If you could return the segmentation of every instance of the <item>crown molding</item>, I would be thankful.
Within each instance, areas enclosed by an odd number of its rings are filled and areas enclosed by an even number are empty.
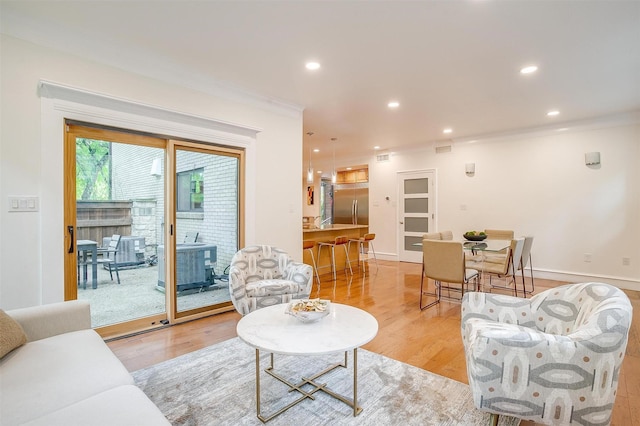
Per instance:
[[[224,132],[254,138],[263,129],[185,113],[125,99],[48,81],[42,79],[38,85],[39,97],[70,102],[122,112],[181,124],[200,127],[220,132]]]

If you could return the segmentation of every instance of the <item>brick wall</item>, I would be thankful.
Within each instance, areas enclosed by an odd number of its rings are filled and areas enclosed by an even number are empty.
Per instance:
[[[237,250],[238,232],[238,159],[229,156],[208,154],[180,150],[177,155],[176,166],[178,173],[200,168],[204,169],[204,203],[202,212],[177,212],[176,235],[178,243],[183,242],[186,232],[199,232],[198,241],[217,245],[217,259],[216,273],[221,275]],[[164,164],[161,177],[150,175],[153,159],[165,157],[162,149],[123,144],[113,144],[112,172],[113,176],[113,196],[117,199],[133,201],[132,214],[133,221],[132,235],[145,237],[146,248],[145,255],[155,254],[157,245],[163,244],[164,212]]]

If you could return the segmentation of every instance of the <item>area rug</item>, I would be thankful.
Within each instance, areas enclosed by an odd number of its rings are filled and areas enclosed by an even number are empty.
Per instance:
[[[364,409],[356,418],[349,406],[321,392],[315,393],[315,400],[307,399],[270,421],[268,425],[462,425],[489,425],[489,415],[474,409],[470,389],[467,385],[359,348],[358,353],[358,403]],[[160,409],[173,425],[203,426],[218,425],[262,425],[256,414],[255,377],[255,350],[236,337],[223,342],[132,373],[136,383]],[[293,382],[323,369],[329,364],[344,361],[343,353],[312,357],[299,357],[275,355],[275,370]],[[300,396],[298,392],[287,392],[288,386],[261,372],[261,393],[262,415],[268,415]],[[350,398],[353,394],[353,372],[352,351],[349,351],[348,368],[337,368],[318,380],[333,390]],[[501,415],[499,425],[519,425],[519,420]],[[267,368],[269,361],[269,354],[261,354],[261,368]]]

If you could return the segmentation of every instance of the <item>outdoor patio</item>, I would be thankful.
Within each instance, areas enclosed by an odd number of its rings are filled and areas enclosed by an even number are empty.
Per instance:
[[[136,267],[119,270],[121,284],[117,283],[115,272],[111,281],[108,270],[98,267],[98,284],[96,289],[92,289],[90,275],[86,290],[81,282],[78,288],[78,299],[90,301],[91,307],[92,327],[99,327],[161,313],[165,311],[165,293],[156,288],[158,281],[158,266],[144,264]],[[182,311],[198,307],[229,301],[228,282],[216,278],[215,284],[204,290],[196,289],[183,291],[178,294],[178,310]]]

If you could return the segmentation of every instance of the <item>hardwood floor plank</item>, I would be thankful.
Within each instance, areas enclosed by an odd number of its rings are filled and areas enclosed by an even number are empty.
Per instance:
[[[466,365],[460,331],[460,303],[453,301],[445,301],[421,312],[418,306],[421,268],[421,264],[379,261],[379,268],[373,267],[364,274],[356,268],[352,280],[342,272],[335,283],[327,280],[330,276],[324,275],[319,291],[316,284],[311,295],[362,308],[375,316],[379,324],[379,334],[363,348],[467,384]],[[236,325],[241,317],[235,311],[108,342],[109,346],[131,372],[220,342],[236,336]],[[615,404],[612,425],[625,425],[640,424],[640,409],[637,403],[640,399],[640,315],[636,314],[632,322],[626,354],[620,376],[619,392]],[[536,293],[565,283],[564,282],[536,279]],[[636,313],[640,311],[640,292],[626,290]],[[523,422],[523,425],[536,425],[531,422]]]

